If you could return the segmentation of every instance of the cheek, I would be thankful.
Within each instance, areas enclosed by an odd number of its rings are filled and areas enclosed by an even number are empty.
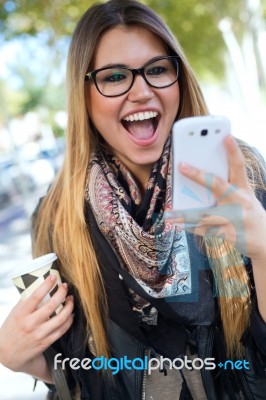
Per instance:
[[[168,92],[164,94],[164,99],[163,97],[165,113],[170,123],[174,123],[176,119],[177,116],[180,103],[180,98],[179,87],[178,85],[174,86],[168,88]]]
[[[179,110],[180,99],[180,95],[179,86],[177,82],[176,87],[173,87],[172,100],[172,104],[175,104],[175,107],[172,108],[174,108],[176,112],[175,114],[177,114],[178,108]]]
[[[93,85],[86,91],[86,106],[88,114],[91,120],[98,130],[101,132],[101,127],[105,127],[106,124],[110,126],[111,120],[116,121],[117,115],[119,108],[118,102],[113,99],[102,96]]]

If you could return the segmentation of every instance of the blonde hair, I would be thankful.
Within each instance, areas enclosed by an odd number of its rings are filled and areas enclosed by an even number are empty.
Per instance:
[[[87,224],[84,213],[84,190],[90,157],[99,139],[86,112],[84,77],[92,64],[97,45],[104,32],[119,25],[132,26],[141,26],[152,32],[165,43],[169,55],[178,55],[180,60],[180,75],[179,79],[180,95],[180,105],[177,118],[209,114],[196,79],[176,39],[159,17],[149,8],[135,0],[112,0],[102,4],[98,3],[90,7],[80,20],[74,32],[69,52],[67,74],[68,112],[67,143],[65,161],[56,179],[42,203],[37,217],[33,253],[36,257],[52,250],[58,255],[62,275],[76,288],[86,318],[88,336],[92,335],[96,355],[108,356],[109,350],[106,332],[107,303],[100,269],[91,239],[90,228]],[[219,243],[216,247],[207,240],[206,244],[217,285],[224,296],[220,300],[221,315],[228,351],[238,350],[239,338],[248,323],[250,296],[249,290],[245,293],[231,293],[230,279],[248,283],[248,277],[241,258],[235,250],[229,249],[226,243]],[[224,245],[227,252],[226,263],[228,271],[219,267],[222,259],[219,255]],[[231,275],[229,280],[225,280],[224,273]],[[249,150],[245,155],[249,159]],[[214,251],[218,256],[213,258]]]

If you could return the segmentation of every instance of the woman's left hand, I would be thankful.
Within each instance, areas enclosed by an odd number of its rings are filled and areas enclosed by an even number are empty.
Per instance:
[[[222,237],[236,247],[242,254],[247,256],[254,260],[266,260],[266,248],[265,244],[266,232],[266,212],[256,197],[248,182],[245,166],[245,159],[235,139],[231,136],[225,137],[225,144],[229,165],[229,181],[227,182],[217,176],[213,176],[212,179],[206,179],[206,172],[182,163],[179,167],[182,174],[196,182],[210,189],[217,200],[217,206],[194,210],[175,210],[168,212],[166,218],[167,222],[177,224],[182,228],[186,230],[191,231],[198,235],[212,237],[210,236]]]

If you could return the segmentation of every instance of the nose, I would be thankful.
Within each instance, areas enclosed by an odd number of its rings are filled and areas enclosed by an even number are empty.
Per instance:
[[[147,84],[143,77],[139,74],[137,75],[136,75],[132,86],[128,93],[128,100],[134,102],[144,102],[150,99],[154,96],[154,93],[152,87]]]

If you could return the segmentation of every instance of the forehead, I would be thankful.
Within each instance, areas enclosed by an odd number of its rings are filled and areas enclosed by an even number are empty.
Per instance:
[[[101,38],[96,49],[94,56],[93,68],[97,69],[109,64],[122,64],[133,67],[138,67],[151,59],[151,58],[162,55],[167,55],[166,45],[164,43],[161,38],[160,38],[145,28],[138,26],[127,27],[120,25],[105,32]]]

